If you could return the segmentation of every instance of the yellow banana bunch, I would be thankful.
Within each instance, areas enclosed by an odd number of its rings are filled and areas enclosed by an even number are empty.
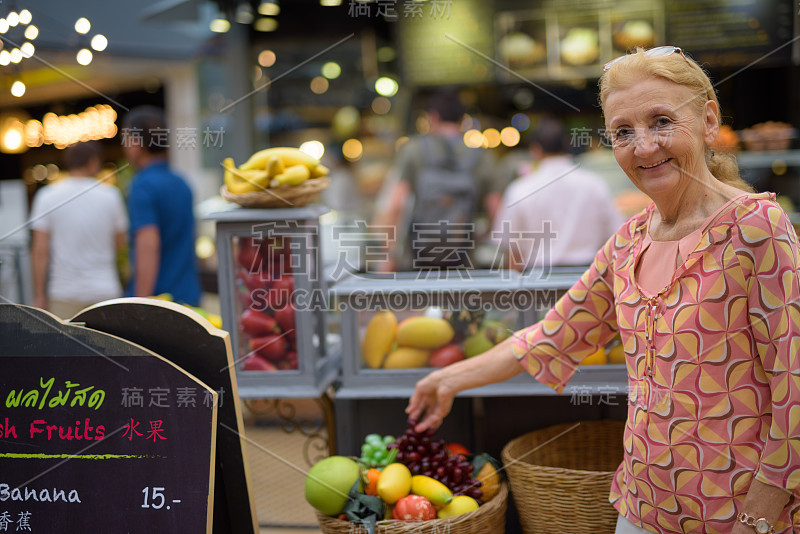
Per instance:
[[[227,158],[223,161],[224,173],[224,179],[226,187],[231,193],[238,194],[261,190],[269,186],[269,176],[266,169],[258,170],[243,170],[236,168],[232,158]]]
[[[328,168],[320,164],[319,160],[295,148],[287,147],[275,147],[256,152],[248,160],[237,168],[234,163],[232,158],[226,158],[223,163],[225,171],[225,185],[231,193],[238,194],[262,190],[269,187],[297,186],[309,179],[325,176],[330,172]]]

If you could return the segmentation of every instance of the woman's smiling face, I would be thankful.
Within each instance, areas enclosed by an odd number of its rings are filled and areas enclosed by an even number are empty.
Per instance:
[[[691,90],[683,86],[658,77],[646,77],[634,84],[611,92],[605,102],[604,113],[616,160],[635,186],[655,200],[666,194],[678,195],[690,187],[692,181],[698,182],[704,180],[708,171],[705,161],[705,149],[716,137],[719,126],[716,113],[716,103],[709,101],[699,110]]]

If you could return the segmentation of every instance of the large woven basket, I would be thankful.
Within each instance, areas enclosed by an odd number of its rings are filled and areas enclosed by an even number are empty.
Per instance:
[[[481,506],[478,510],[449,518],[418,522],[409,522],[394,520],[384,520],[377,523],[376,534],[504,534],[508,494],[508,488],[506,482],[501,482],[499,492],[493,499]],[[324,515],[317,512],[318,521],[323,534],[366,534],[367,530],[364,526]]]
[[[556,530],[573,534],[602,534],[614,532],[618,513],[609,502],[609,493],[614,473],[622,460],[624,422],[603,420],[557,425],[528,433],[509,442],[502,451],[502,459],[509,478],[512,493],[524,534],[550,534]]]
[[[260,208],[269,209],[299,207],[307,205],[317,200],[322,192],[329,186],[330,181],[328,177],[311,178],[298,186],[286,186],[241,194],[233,194],[223,185],[221,189],[221,195],[224,199],[246,208]]]

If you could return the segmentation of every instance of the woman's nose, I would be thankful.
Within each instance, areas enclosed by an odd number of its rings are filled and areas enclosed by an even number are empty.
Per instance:
[[[659,148],[658,139],[648,128],[636,129],[635,142],[634,140],[635,146],[634,154],[637,156],[645,156],[653,153]]]

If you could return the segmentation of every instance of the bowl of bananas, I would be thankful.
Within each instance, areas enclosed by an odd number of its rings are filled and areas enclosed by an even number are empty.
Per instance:
[[[222,198],[246,208],[276,208],[301,207],[316,201],[329,184],[329,169],[320,163],[319,160],[295,148],[287,147],[273,147],[256,152],[244,163],[237,167],[232,158],[227,158],[223,161],[225,185],[221,189]]]

